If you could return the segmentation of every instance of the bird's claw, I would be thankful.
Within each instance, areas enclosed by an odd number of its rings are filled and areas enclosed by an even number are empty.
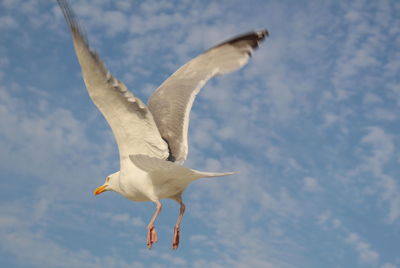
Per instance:
[[[180,229],[180,228],[176,226],[175,225],[173,238],[172,245],[172,249],[175,250],[178,248],[179,244],[179,240],[180,236],[179,237]]]
[[[153,243],[158,241],[157,236],[157,232],[156,234],[155,228],[156,227],[152,226],[148,228],[147,241],[147,245],[150,250],[152,248]]]

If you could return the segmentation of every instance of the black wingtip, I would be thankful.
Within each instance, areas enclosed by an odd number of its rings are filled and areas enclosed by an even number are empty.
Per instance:
[[[57,2],[60,8],[69,27],[72,33],[72,34],[77,35],[88,45],[88,39],[87,39],[85,31],[80,27],[78,20],[75,14],[70,6],[68,2],[68,0],[57,0]]]
[[[270,35],[268,30],[267,29],[263,29],[263,30],[256,31],[255,33],[259,36],[260,40],[260,41],[264,39]]]
[[[218,47],[226,44],[230,44],[234,46],[237,44],[241,43],[244,41],[247,43],[254,49],[258,48],[260,42],[264,40],[265,38],[269,36],[269,31],[265,29],[261,30],[250,32],[237,36],[222,43],[214,47]]]

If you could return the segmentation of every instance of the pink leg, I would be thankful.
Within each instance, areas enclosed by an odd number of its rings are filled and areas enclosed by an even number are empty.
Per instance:
[[[172,249],[174,250],[178,248],[179,244],[179,238],[180,226],[182,219],[183,216],[185,211],[185,206],[181,199],[177,201],[180,203],[180,214],[177,220],[176,224],[174,228],[174,232],[172,244]]]
[[[162,204],[158,200],[155,202],[157,207],[155,212],[149,224],[148,223],[147,244],[148,248],[151,249],[153,243],[158,241],[157,238],[157,234],[155,230],[154,223],[156,219],[162,208]]]

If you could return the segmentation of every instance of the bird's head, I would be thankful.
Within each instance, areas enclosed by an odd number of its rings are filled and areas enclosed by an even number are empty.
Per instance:
[[[99,195],[99,194],[109,190],[114,191],[118,191],[116,190],[120,188],[118,187],[119,183],[119,172],[114,173],[106,177],[105,183],[94,190],[94,195]]]

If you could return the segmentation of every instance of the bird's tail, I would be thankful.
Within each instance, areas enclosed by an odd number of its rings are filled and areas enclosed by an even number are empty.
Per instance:
[[[239,173],[240,172],[229,172],[219,173],[209,172],[205,172],[194,170],[192,168],[192,173],[193,171],[196,175],[196,177],[201,178],[219,177],[225,176],[232,175]]]
[[[149,173],[160,172],[166,176],[173,177],[178,177],[185,178],[189,181],[191,181],[202,178],[217,177],[226,176],[236,174],[239,172],[229,172],[221,173],[203,172],[188,168],[178,164],[153,157],[150,157],[146,155],[130,155],[129,157],[133,164],[139,168]]]

